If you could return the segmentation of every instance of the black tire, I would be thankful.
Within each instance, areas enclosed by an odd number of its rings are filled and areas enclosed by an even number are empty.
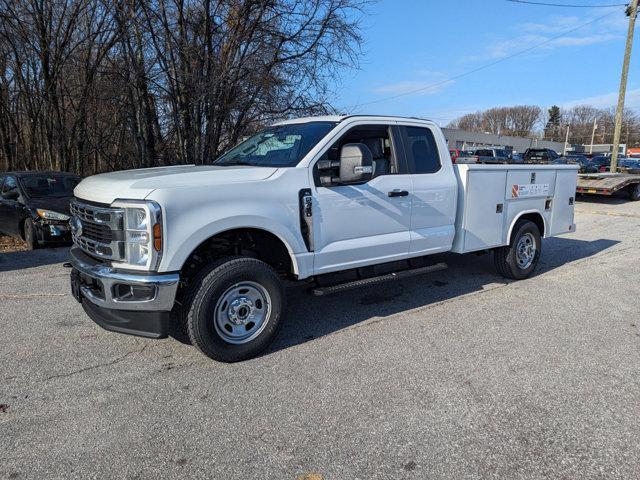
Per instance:
[[[24,223],[24,237],[28,250],[34,250],[40,247],[35,230],[35,226],[31,219],[26,219]]]
[[[170,313],[169,336],[184,344],[191,345],[191,341],[188,334],[187,323],[187,312],[184,307],[187,306],[183,303],[181,298],[177,298],[173,308]]]
[[[521,280],[530,277],[537,265],[540,257],[541,249],[541,232],[536,224],[528,220],[519,220],[515,225],[513,231],[510,244],[507,246],[498,248],[494,250],[494,260],[495,266],[499,274],[506,278],[517,280]],[[518,261],[518,246],[521,240],[527,235],[527,240],[531,241],[534,245],[535,250],[530,264],[521,265]]]
[[[203,269],[190,284],[185,291],[183,306],[188,312],[186,324],[188,335],[192,344],[210,358],[223,362],[235,362],[254,357],[264,351],[274,339],[282,322],[286,306],[286,296],[283,284],[277,274],[268,264],[253,258],[232,258],[213,263]],[[234,289],[238,288],[242,293],[242,285],[253,285],[266,295],[264,303],[256,300],[253,305],[258,316],[264,318],[260,325],[252,335],[241,343],[231,343],[224,335],[232,335],[221,330],[217,315],[222,315],[221,319],[230,318],[227,314],[234,302],[229,304],[225,301]],[[244,327],[251,333],[250,322]],[[224,328],[230,327],[230,322]]]
[[[197,287],[201,282],[203,277],[216,267],[234,258],[242,258],[240,257],[227,257],[210,263],[197,273],[186,281],[186,288],[180,288],[178,292],[174,306],[170,313],[170,318],[169,335],[176,340],[184,344],[192,345],[187,326],[189,312],[193,298],[197,292]]]
[[[636,201],[640,200],[640,183],[636,184],[633,184],[628,187],[628,191],[629,199],[632,201]]]

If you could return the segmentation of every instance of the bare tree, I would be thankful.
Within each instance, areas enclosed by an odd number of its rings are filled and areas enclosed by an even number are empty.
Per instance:
[[[450,124],[454,128],[472,131],[505,135],[528,136],[533,135],[537,127],[540,125],[542,117],[542,110],[540,107],[527,105],[521,105],[510,107],[498,107],[474,113],[464,115]]]
[[[330,85],[345,69],[356,67],[360,51],[359,19],[369,0],[22,0],[0,0],[0,168],[63,169],[85,174],[106,170],[177,163],[205,163],[263,124],[290,116],[329,111]]]
[[[482,112],[476,112],[472,113],[466,114],[451,122],[448,126],[450,128],[455,128],[463,130],[478,132],[483,131],[483,123]]]

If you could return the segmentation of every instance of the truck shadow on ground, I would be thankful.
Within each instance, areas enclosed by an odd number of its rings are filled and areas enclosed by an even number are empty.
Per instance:
[[[68,260],[69,247],[50,248],[46,248],[33,251],[28,251],[8,252],[0,253],[0,272],[5,272],[30,268],[47,265],[62,263]]]
[[[432,256],[434,263],[442,261],[450,265],[447,270],[369,286],[364,290],[355,289],[324,297],[315,297],[306,293],[306,288],[294,287],[288,291],[289,305],[287,318],[276,340],[266,354],[319,338],[377,317],[384,317],[427,306],[503,284],[508,282],[495,272],[492,255],[466,255],[444,254]],[[603,239],[588,241],[555,237],[544,240],[542,259],[534,275],[542,275],[566,264],[590,257],[616,245],[619,241]]]

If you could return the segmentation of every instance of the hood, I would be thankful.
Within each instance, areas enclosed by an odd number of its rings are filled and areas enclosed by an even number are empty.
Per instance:
[[[70,215],[70,202],[73,197],[44,197],[40,198],[30,198],[24,202],[27,206],[33,209],[44,209],[68,215]]]
[[[276,172],[278,168],[243,166],[206,166],[184,165],[120,171],[92,176],[85,179],[74,189],[74,195],[79,198],[100,203],[109,204],[118,199],[144,199],[156,189],[163,189],[183,187],[216,186],[214,185],[258,181],[268,178]]]

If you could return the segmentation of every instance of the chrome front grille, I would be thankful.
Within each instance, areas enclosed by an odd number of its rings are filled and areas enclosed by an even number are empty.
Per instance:
[[[71,202],[71,213],[73,217],[71,222],[73,242],[88,254],[103,259],[123,261],[125,257],[124,244],[124,213],[123,209],[91,205],[75,200]]]
[[[114,236],[112,230],[108,225],[98,224],[85,220],[81,220],[83,236],[90,240],[98,242],[107,244],[112,241]]]

